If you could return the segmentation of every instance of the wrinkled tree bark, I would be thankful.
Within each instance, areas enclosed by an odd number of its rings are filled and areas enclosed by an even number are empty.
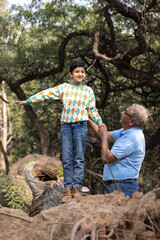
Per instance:
[[[57,181],[52,185],[53,182],[48,182],[50,181],[45,182],[41,182],[36,180],[32,173],[33,167],[35,166],[36,162],[30,162],[25,168],[25,175],[28,183],[32,192],[33,196],[33,198],[32,203],[30,208],[29,213],[30,216],[34,216],[42,211],[50,208],[61,204],[61,202],[60,202],[63,196],[63,193],[64,189],[62,181]]]

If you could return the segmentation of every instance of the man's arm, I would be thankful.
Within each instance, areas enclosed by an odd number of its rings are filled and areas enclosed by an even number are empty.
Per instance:
[[[95,123],[90,119],[88,121],[89,128],[90,127],[99,138],[101,138],[100,134],[99,133],[99,128],[97,124]],[[110,131],[108,132],[107,130],[107,139],[109,143],[114,143],[114,140],[112,136],[112,132]],[[101,128],[103,125],[105,124],[101,125]]]
[[[117,159],[114,154],[110,151],[108,144],[108,134],[107,129],[105,125],[103,125],[103,126],[99,128],[98,132],[101,139],[101,151],[102,161],[105,165],[106,164],[113,162],[118,160]]]

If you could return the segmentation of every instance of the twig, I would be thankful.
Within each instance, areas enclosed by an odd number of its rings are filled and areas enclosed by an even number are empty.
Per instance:
[[[150,217],[148,213],[147,216],[147,217],[152,227],[152,229],[155,235],[155,231],[154,227],[153,222]]]
[[[97,226],[96,225],[96,221],[93,221],[91,228],[91,240],[96,240],[96,230]]]
[[[152,230],[151,226],[140,221],[132,220],[128,219],[124,219],[124,222],[131,222],[141,224],[148,228]],[[108,227],[122,222],[122,220],[121,220],[108,224],[106,224],[106,227]]]
[[[94,172],[88,169],[85,169],[85,171],[89,173],[89,174],[94,176],[96,178],[106,187],[107,187],[105,183],[103,182],[104,181],[99,178],[100,176],[102,179],[102,175]]]
[[[4,98],[0,96],[0,99],[3,99],[1,100],[8,104],[10,103],[4,99]]]
[[[113,234],[114,233],[114,229],[112,228],[111,228],[109,233],[106,235],[98,235],[99,238],[103,238],[106,239],[110,238]]]
[[[14,215],[15,214],[6,213],[2,211],[0,211],[0,214],[12,217],[20,219],[29,223],[33,222],[32,221],[20,216]]]
[[[84,240],[92,235],[89,234],[87,234],[81,239]]]
[[[149,213],[147,216],[152,226],[152,227],[155,234],[155,229],[153,228],[156,228],[159,232],[160,234],[160,229],[158,227],[154,222],[153,220],[152,222],[152,220],[149,215]]]
[[[92,145],[93,144],[91,144],[87,142],[86,141],[86,145],[90,146],[91,150],[91,154],[93,152],[94,148]]]
[[[46,225],[51,225],[55,224],[62,225],[74,225],[74,223],[69,223],[61,222],[55,223],[57,222],[49,222],[47,223],[41,224],[37,224],[36,227],[40,227]]]
[[[70,240],[75,240],[75,237],[78,229],[84,221],[84,219],[81,219],[81,220],[77,222],[74,226],[72,231],[71,238]]]
[[[54,239],[53,238],[53,235],[56,224],[62,219],[64,218],[58,218],[54,224],[53,222],[53,226],[51,231],[50,240]]]
[[[160,190],[160,188],[156,188],[158,189],[155,189],[145,194],[142,198],[139,205],[139,209],[141,209],[142,208],[142,204],[145,198],[149,195],[155,192]],[[137,221],[136,222],[133,229],[133,233],[135,233],[135,230],[137,226],[137,222],[139,221]],[[137,214],[137,219],[136,220],[138,220],[138,216],[139,217]],[[138,212],[139,212],[139,211],[138,210]],[[153,230],[153,229],[152,228],[152,230]]]
[[[94,62],[87,68],[87,72],[90,68],[92,68],[96,62],[97,59],[95,58]]]

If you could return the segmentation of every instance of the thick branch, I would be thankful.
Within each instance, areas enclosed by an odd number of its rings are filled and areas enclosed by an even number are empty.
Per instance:
[[[116,9],[117,12],[122,14],[124,16],[128,18],[130,18],[136,22],[138,24],[140,24],[142,20],[142,14],[135,9],[127,6],[128,5],[126,5],[122,3],[118,0],[106,0],[109,4],[108,8],[112,8]]]
[[[118,69],[122,76],[126,77],[127,78],[138,80],[141,83],[146,83],[144,84],[153,88],[157,88],[160,89],[160,81],[152,76],[151,74],[143,71],[137,70],[130,65],[125,59],[120,60],[122,59],[109,58],[104,54],[100,54],[98,50],[99,40],[99,34],[98,31],[95,35],[95,42],[93,46],[93,51],[96,57],[103,60],[111,63]]]
[[[134,68],[126,62],[122,61],[124,60],[116,59],[114,62],[114,64],[117,68],[121,74],[123,76],[130,79],[134,79],[139,81],[140,83],[144,83],[146,85],[151,87],[152,88],[156,88],[160,89],[160,81],[151,75],[150,73],[138,70]]]
[[[158,0],[153,0],[150,4],[146,9],[146,12],[149,12],[154,6],[158,5]]]
[[[62,42],[59,49],[59,63],[57,68],[54,68],[49,71],[40,72],[34,73],[29,73],[31,74],[17,81],[17,84],[21,85],[22,84],[29,81],[36,79],[41,79],[49,76],[54,75],[63,71],[65,60],[65,49],[68,42],[73,38],[79,36],[91,36],[94,34],[88,31],[83,31],[83,30],[81,31],[76,31],[68,35]]]
[[[108,12],[108,10],[109,6],[107,6],[103,9],[104,11],[104,16],[107,22],[110,32],[110,34],[112,42],[113,44],[115,41],[115,33],[113,23],[111,18]]]
[[[114,58],[110,58],[108,57],[104,54],[100,54],[98,50],[99,42],[99,32],[96,32],[95,35],[95,41],[93,47],[93,52],[97,58],[107,61],[113,61]]]

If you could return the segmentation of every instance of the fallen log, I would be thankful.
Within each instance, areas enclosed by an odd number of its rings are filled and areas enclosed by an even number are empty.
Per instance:
[[[33,161],[26,165],[25,169],[24,169],[27,182],[32,192],[33,196],[33,197],[29,211],[29,215],[32,216],[34,216],[39,213],[43,210],[45,210],[57,205],[61,204],[61,198],[62,200],[64,190],[62,178],[56,181],[49,181],[43,182],[37,181],[37,180],[33,175],[32,171],[37,162]]]

